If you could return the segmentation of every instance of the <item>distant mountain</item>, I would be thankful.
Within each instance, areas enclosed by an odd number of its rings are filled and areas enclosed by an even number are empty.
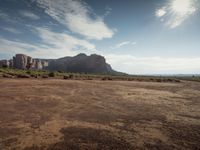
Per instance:
[[[65,57],[57,59],[43,59],[33,58],[24,54],[17,54],[12,58],[14,59],[6,60],[0,60],[0,67],[7,67],[19,69],[27,69],[40,70],[59,71],[67,72],[82,73],[91,73],[104,74],[121,75],[125,75],[127,74],[115,71],[114,71],[110,65],[106,63],[106,61],[104,57],[100,55],[93,54],[89,56],[85,54],[81,53],[76,56],[72,57]]]
[[[85,54],[81,53],[76,56],[72,57],[65,57],[57,59],[54,59],[48,60],[49,64],[48,67],[45,68],[46,70],[55,71],[76,72],[74,73],[94,73],[107,74],[111,74],[122,75],[124,74],[113,70],[111,66],[110,65],[106,63],[106,61],[104,57],[100,55],[93,54],[89,56],[88,56]]]

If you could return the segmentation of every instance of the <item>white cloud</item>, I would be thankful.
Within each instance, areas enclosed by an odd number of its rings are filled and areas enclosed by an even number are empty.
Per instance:
[[[119,71],[126,72],[132,74],[172,74],[187,73],[185,74],[199,73],[200,71],[200,57],[194,58],[172,58],[152,57],[135,57],[131,55],[122,55],[109,54],[105,55],[106,58],[108,63],[112,64],[113,68]]]
[[[25,17],[33,20],[37,20],[41,18],[37,15],[31,12],[27,11],[20,11],[20,14]]]
[[[138,44],[135,42],[130,43],[133,45],[134,45]]]
[[[4,30],[15,34],[19,34],[22,33],[14,28],[5,27],[1,29],[3,29]]]
[[[192,15],[198,10],[197,3],[198,3],[197,0],[169,0],[169,3],[165,6],[156,10],[156,17],[160,18],[161,22],[164,22],[165,25],[171,28],[175,28],[179,26]]]
[[[10,17],[5,13],[0,11],[0,18],[4,18],[3,19]]]
[[[104,13],[104,17],[107,17],[111,12],[112,10],[113,9],[108,6],[107,5],[105,9],[106,9],[105,15]]]
[[[29,55],[33,57],[50,58],[59,58],[59,57],[75,55],[78,53],[85,51],[85,53],[92,53],[96,51],[95,45],[92,44],[85,40],[81,40],[65,33],[57,33],[44,28],[37,28],[35,29],[36,33],[41,40],[41,44],[32,44],[26,43],[19,41],[13,41],[0,38],[0,43],[1,47],[0,48],[0,52],[4,53],[5,54],[13,55],[17,53],[23,53]]]
[[[53,47],[59,50],[60,49],[64,49],[77,50],[81,47],[82,50],[87,50],[95,52],[94,51],[96,50],[95,45],[92,44],[85,40],[81,40],[72,36],[67,34],[68,33],[59,33],[53,32],[47,29],[43,28],[36,28],[36,29],[38,32],[38,36],[42,39],[43,43],[44,43]]]
[[[37,0],[38,3],[40,7],[44,8],[46,13],[53,18],[71,30],[72,32],[77,33],[84,36],[89,39],[92,39],[101,40],[105,38],[111,38],[114,34],[114,30],[109,28],[105,23],[103,19],[93,14],[92,15],[92,11],[89,6],[88,6],[83,2],[79,0],[73,1],[75,0]],[[93,15],[93,17],[90,16]]]
[[[157,17],[161,17],[165,15],[166,13],[166,12],[165,8],[160,8],[162,9],[159,9],[156,11],[156,15]]]
[[[10,23],[16,23],[16,19],[14,19],[6,13],[1,11],[0,9],[0,19],[4,19],[2,20]]]
[[[131,45],[129,44],[134,45],[136,45],[136,42],[126,41],[119,43],[112,47],[110,48],[113,49],[117,49],[127,45]]]
[[[130,44],[130,41],[124,41],[126,42],[122,42],[116,45],[116,48],[119,48],[124,46]]]
[[[13,41],[1,38],[0,39],[0,43],[1,47],[0,48],[0,52],[4,53],[5,54],[10,54],[11,56],[17,53],[23,53],[27,54],[28,53],[29,55],[30,51],[29,51],[30,49],[33,50],[37,51],[35,50],[40,48],[39,47],[34,45],[25,43],[18,41]]]

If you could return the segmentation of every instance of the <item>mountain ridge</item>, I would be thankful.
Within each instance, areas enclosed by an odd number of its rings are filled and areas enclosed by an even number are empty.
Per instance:
[[[118,75],[119,74],[123,74],[112,69],[111,65],[107,63],[105,58],[103,56],[96,54],[87,55],[83,53],[81,53],[75,56],[68,56],[56,59],[49,59],[49,64],[47,68],[45,69],[52,71],[63,71],[67,72],[84,73],[93,73],[110,74],[114,74]]]
[[[103,56],[96,54],[87,55],[83,53],[81,53],[75,56],[67,56],[56,59],[51,59],[33,58],[24,54],[17,54],[12,58],[14,59],[6,60],[0,60],[0,67],[6,66],[7,67],[18,69],[37,70],[60,71],[64,72],[83,73],[105,74],[120,75],[125,75],[125,73],[118,72],[112,69],[111,65],[107,63],[105,58]]]

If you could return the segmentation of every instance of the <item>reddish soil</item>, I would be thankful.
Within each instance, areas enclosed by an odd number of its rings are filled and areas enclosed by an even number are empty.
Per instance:
[[[0,150],[71,150],[111,150],[143,149],[158,150],[167,150],[172,149],[179,150],[200,149],[200,83],[196,82],[166,83],[145,82],[125,81],[97,81],[93,80],[89,81],[65,80],[57,79],[0,79]]]

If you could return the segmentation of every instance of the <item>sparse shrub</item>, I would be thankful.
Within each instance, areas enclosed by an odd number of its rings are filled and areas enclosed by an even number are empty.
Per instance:
[[[173,80],[169,78],[166,80],[169,82],[173,82]]]
[[[143,81],[143,79],[141,78],[136,78],[137,81]]]
[[[6,78],[13,78],[13,76],[8,74],[3,74],[3,77]]]
[[[1,66],[4,68],[8,68],[8,66],[6,65]]]
[[[70,74],[69,77],[71,79],[75,76],[72,74]]]
[[[30,78],[30,76],[25,74],[18,74],[17,77],[20,78]]]
[[[162,80],[160,79],[156,79],[156,82],[162,82]]]
[[[174,79],[175,82],[180,83],[181,81],[177,79]]]
[[[26,71],[27,74],[31,74],[31,71]]]
[[[69,77],[68,75],[64,75],[63,78],[64,79],[66,80],[70,78]]]
[[[150,81],[154,81],[154,79],[152,78],[150,78]]]
[[[9,72],[9,73],[6,74],[13,76],[16,76],[16,73]]]
[[[51,77],[55,77],[57,75],[53,72],[50,72],[48,76]]]
[[[35,74],[31,74],[30,76],[34,78],[35,78],[39,77]]]
[[[103,81],[108,80],[113,80],[112,77],[104,77],[100,80],[105,80]]]
[[[93,78],[89,76],[88,75],[87,80],[93,80]]]
[[[49,76],[47,75],[43,75],[42,78],[49,78]]]
[[[113,80],[112,77],[108,77],[107,79],[109,80]]]
[[[106,80],[108,79],[105,77],[104,76],[101,80],[105,81]]]

